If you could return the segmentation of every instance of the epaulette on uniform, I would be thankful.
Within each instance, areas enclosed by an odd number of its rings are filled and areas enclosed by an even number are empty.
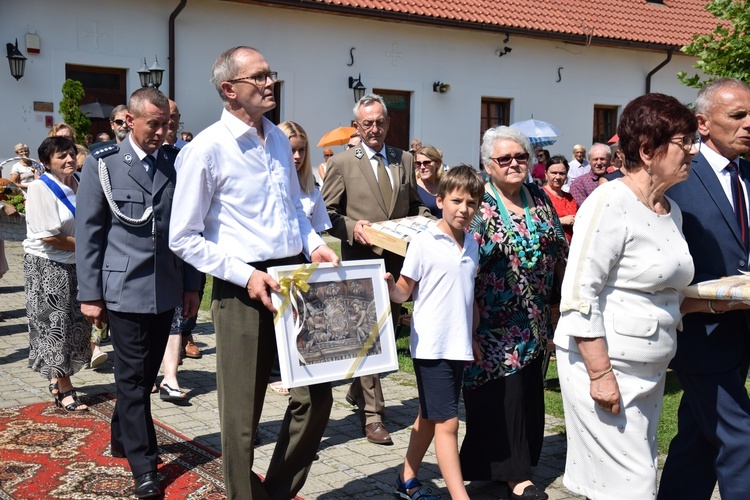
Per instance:
[[[98,159],[106,157],[116,153],[119,151],[119,146],[115,145],[110,145],[97,149],[91,153],[94,158]]]

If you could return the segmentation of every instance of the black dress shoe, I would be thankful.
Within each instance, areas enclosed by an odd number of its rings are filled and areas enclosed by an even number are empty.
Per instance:
[[[550,497],[540,488],[533,484],[526,487],[523,491],[521,495],[516,494],[511,491],[511,500],[546,500]]]
[[[140,475],[135,478],[135,483],[134,492],[136,497],[140,499],[145,498],[153,498],[162,496],[162,493],[157,475],[155,471],[151,471]]]

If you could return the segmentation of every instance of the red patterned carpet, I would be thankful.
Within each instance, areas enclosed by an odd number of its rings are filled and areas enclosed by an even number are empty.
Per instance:
[[[126,460],[113,458],[109,453],[109,424],[115,402],[103,395],[80,399],[90,406],[91,411],[80,414],[67,414],[52,403],[39,403],[21,407],[0,409],[0,499],[109,499],[132,498],[133,479]],[[162,463],[157,472],[165,491],[165,498],[182,499],[225,499],[221,460],[216,452],[190,441],[185,437],[163,425],[155,423]]]

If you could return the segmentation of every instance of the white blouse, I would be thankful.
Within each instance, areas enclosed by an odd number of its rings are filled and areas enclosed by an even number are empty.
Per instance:
[[[61,234],[68,236],[74,236],[75,230],[75,222],[73,213],[57,197],[41,179],[37,179],[30,184],[26,195],[26,207],[27,237],[23,243],[24,252],[64,264],[75,264],[75,252],[58,249],[46,243],[41,239]],[[74,207],[76,206],[76,195],[71,188],[63,184],[55,177],[49,174],[43,174],[58,185]]]
[[[555,344],[570,351],[579,352],[574,337],[605,337],[611,358],[629,361],[667,361],[673,357],[676,349],[676,329],[681,320],[680,306],[683,298],[682,290],[691,282],[694,272],[693,262],[682,232],[682,213],[676,203],[670,199],[671,213],[666,215],[656,214],[641,203],[633,192],[618,179],[598,187],[577,212],[568,261],[562,287],[561,316],[554,337]]]
[[[303,209],[314,230],[318,233],[320,233],[332,227],[328,213],[319,188],[314,187],[313,191],[308,194],[301,192],[300,196]]]

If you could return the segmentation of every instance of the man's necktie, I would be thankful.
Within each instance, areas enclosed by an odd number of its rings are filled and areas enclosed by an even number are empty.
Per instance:
[[[386,207],[386,210],[390,210],[392,195],[392,185],[381,155],[378,153],[374,156],[378,164],[377,168],[378,180],[378,185]]]
[[[151,155],[147,155],[143,158],[143,162],[147,164],[148,168],[147,167],[147,172],[151,180],[153,180],[154,174],[154,159]]]
[[[738,174],[737,168],[734,162],[730,162],[726,168],[730,173],[732,194],[735,214],[740,230],[741,240],[746,251],[748,250],[748,213],[744,193],[742,187],[742,181]]]

